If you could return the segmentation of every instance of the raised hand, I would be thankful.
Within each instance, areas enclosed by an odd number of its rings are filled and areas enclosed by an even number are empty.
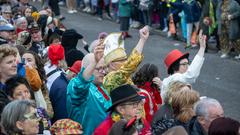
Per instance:
[[[149,27],[148,26],[144,26],[143,28],[139,30],[140,36],[141,39],[146,40],[148,39],[149,35]]]
[[[159,88],[162,84],[162,82],[160,78],[158,77],[154,77],[152,81],[153,81],[153,83],[157,85]]]
[[[96,62],[97,62],[103,57],[104,51],[105,46],[103,44],[103,40],[100,40],[98,45],[94,48],[94,54]]]
[[[203,31],[201,29],[199,33],[199,38],[200,48],[206,48],[206,42],[207,38],[206,40],[206,35],[203,35]]]

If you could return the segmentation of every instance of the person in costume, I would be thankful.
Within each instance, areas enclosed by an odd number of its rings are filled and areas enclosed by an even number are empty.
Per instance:
[[[194,58],[191,64],[189,62],[188,56],[189,58],[189,53],[186,53],[184,54],[180,51],[176,49],[171,51],[166,57],[164,61],[167,68],[168,74],[171,76],[169,76],[163,80],[162,84],[161,93],[161,97],[163,98],[163,102],[166,96],[166,94],[168,90],[169,84],[174,81],[179,81],[192,84],[195,82],[200,73],[204,60],[204,56],[206,45],[206,36],[204,35],[202,35],[202,31],[201,30],[199,36],[200,48],[197,54]]]
[[[85,56],[82,62],[82,66],[81,71],[78,75],[69,82],[67,90],[67,111],[69,118],[77,122],[82,124],[84,130],[83,135],[90,135],[93,133],[94,129],[98,127],[101,122],[106,118],[108,113],[106,112],[108,108],[113,104],[109,95],[102,85],[103,78],[105,74],[104,67],[104,60],[102,59],[103,49],[104,48],[101,43],[94,49],[94,53],[90,53]]]
[[[106,111],[110,111],[110,115],[102,122],[98,128],[96,128],[93,135],[108,135],[113,124],[121,120],[127,120],[127,121],[135,117],[137,119],[135,123],[135,126],[137,130],[139,135],[151,135],[150,126],[146,119],[145,120],[142,116],[143,101],[141,100],[145,98],[144,96],[141,96],[136,92],[140,90],[138,88],[134,86],[129,84],[125,84],[118,87],[111,91],[110,95],[112,100],[112,106]]]
[[[124,47],[124,42],[122,38],[121,34],[115,34],[117,33],[110,34],[107,36],[103,43],[104,46],[105,44],[104,55],[104,61],[107,67],[107,71],[105,72],[109,73],[104,77],[103,84],[104,88],[110,93],[113,89],[121,85],[126,83],[129,84],[133,84],[131,77],[132,73],[134,73],[139,65],[143,59],[142,51],[145,44],[149,36],[149,30],[148,26],[145,26],[145,27],[139,30],[140,38],[138,43],[128,58],[127,57]]]

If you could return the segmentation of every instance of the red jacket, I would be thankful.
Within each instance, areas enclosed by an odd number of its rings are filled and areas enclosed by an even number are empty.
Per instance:
[[[137,86],[142,89],[139,93],[141,95],[146,97],[145,100],[144,107],[146,119],[149,123],[151,123],[153,116],[158,109],[158,106],[162,104],[162,101],[159,90],[156,88],[152,87],[150,82],[145,82],[145,84],[141,86]]]
[[[111,115],[108,115],[108,116],[95,130],[93,134],[94,135],[108,135],[108,131],[109,132],[111,128],[114,123],[114,122],[111,117]],[[140,135],[151,135],[150,124],[144,119],[142,119],[143,123],[144,123],[144,127],[139,134]]]

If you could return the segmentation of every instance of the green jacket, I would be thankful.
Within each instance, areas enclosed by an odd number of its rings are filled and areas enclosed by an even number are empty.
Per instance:
[[[119,16],[122,17],[130,17],[131,15],[132,6],[131,2],[130,2],[126,0],[119,0]]]

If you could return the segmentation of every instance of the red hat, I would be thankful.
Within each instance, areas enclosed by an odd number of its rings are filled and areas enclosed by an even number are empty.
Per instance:
[[[57,65],[58,63],[58,61],[63,60],[65,55],[64,54],[64,49],[61,44],[51,44],[48,49],[48,56],[50,60],[53,65]]]
[[[180,59],[184,58],[188,58],[189,57],[189,53],[187,53],[183,54],[182,52],[177,49],[174,49],[176,50],[172,50],[170,53],[169,52],[165,58],[164,62],[167,68],[168,73],[168,75],[170,71],[169,70],[173,63]]]
[[[78,61],[75,61],[73,65],[69,68],[69,70],[77,74],[80,72],[82,63],[81,60],[76,60]]]

